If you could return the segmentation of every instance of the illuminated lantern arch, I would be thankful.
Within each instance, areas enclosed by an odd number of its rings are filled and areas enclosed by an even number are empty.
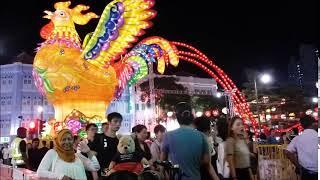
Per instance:
[[[177,52],[180,60],[183,60],[196,65],[206,72],[213,78],[215,79],[218,84],[226,91],[232,92],[232,99],[240,117],[243,119],[248,119],[250,120],[255,133],[257,133],[256,129],[257,129],[258,124],[253,116],[251,111],[250,111],[248,103],[247,103],[245,98],[233,82],[226,74],[226,73],[216,65],[215,66],[214,62],[197,49],[191,46],[184,43],[178,42],[172,42],[170,43],[174,45],[179,49],[179,47],[182,48],[189,50],[190,51],[186,51],[180,50]],[[236,90],[233,92],[231,91]]]

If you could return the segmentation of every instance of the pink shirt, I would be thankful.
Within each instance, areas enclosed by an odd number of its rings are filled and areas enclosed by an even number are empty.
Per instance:
[[[295,137],[288,146],[287,150],[294,153],[297,153],[298,157],[299,164],[306,169],[307,169],[314,172],[318,172],[318,148],[317,144],[318,140],[317,134],[318,135],[316,131],[312,129],[305,129],[301,135]]]

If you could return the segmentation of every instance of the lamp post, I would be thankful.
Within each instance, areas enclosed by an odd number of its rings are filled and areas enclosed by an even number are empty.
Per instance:
[[[262,83],[266,84],[270,82],[271,82],[272,78],[271,75],[267,74],[264,74],[260,75],[256,75],[254,79],[255,96],[257,106],[256,104],[256,110],[258,115],[259,131],[261,134],[261,123],[259,109],[258,94],[257,81],[258,77]]]
[[[223,95],[225,99],[226,108],[228,109],[229,113],[226,114],[228,120],[232,118],[233,116],[234,118],[233,103],[232,98],[232,94],[236,92],[236,89],[231,89],[233,90],[225,90],[222,92],[217,92],[216,95],[217,98],[221,98]]]

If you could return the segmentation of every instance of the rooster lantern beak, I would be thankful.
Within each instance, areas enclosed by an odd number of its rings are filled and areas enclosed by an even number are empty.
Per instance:
[[[53,12],[45,10],[44,13],[48,15],[43,16],[43,18],[50,19],[51,19],[52,15],[53,17]]]

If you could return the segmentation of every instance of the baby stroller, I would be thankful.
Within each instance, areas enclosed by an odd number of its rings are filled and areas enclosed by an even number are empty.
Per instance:
[[[129,171],[125,171],[121,170],[122,171],[117,171],[113,173],[108,176],[105,176],[99,179],[100,180],[162,180],[164,179],[160,172],[155,171],[151,170],[147,167],[145,167],[143,172],[142,173],[138,175],[135,173]]]
[[[134,173],[127,171],[118,171],[113,173],[109,176],[105,176],[98,179],[100,180],[138,180],[138,175],[137,175]]]
[[[181,174],[182,174],[180,170],[179,165],[174,165],[169,161],[156,161],[155,164],[163,167],[164,168],[164,172],[168,175],[169,179],[170,180],[181,180]]]

